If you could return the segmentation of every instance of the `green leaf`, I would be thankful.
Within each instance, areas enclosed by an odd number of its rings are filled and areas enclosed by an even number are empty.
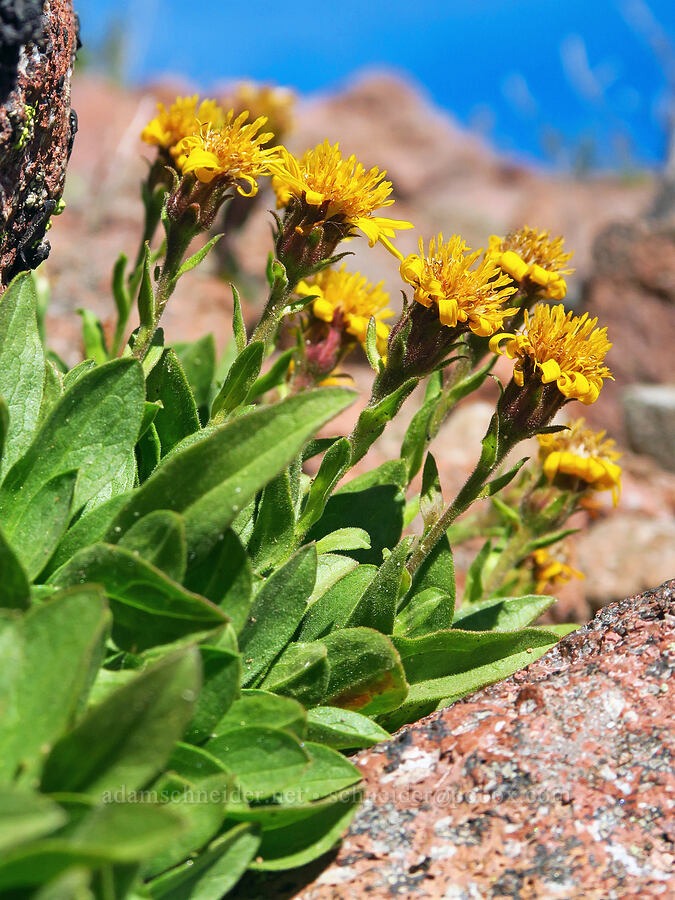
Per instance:
[[[67,372],[63,377],[63,391],[64,393],[69,390],[86,374],[96,368],[96,362],[92,359],[85,359]]]
[[[214,735],[218,736],[238,728],[250,726],[258,726],[271,727],[288,731],[302,740],[305,736],[307,715],[303,707],[293,699],[276,695],[264,690],[252,689],[244,689],[241,693],[241,697],[234,702],[230,708],[213,729]]]
[[[247,547],[254,571],[264,572],[287,559],[295,545],[295,516],[291,493],[289,474],[286,469],[268,483],[262,493],[252,534]]]
[[[249,392],[259,375],[264,355],[264,342],[256,341],[245,347],[238,355],[234,361],[220,390],[212,404],[211,415],[213,421],[217,423],[224,421],[227,416],[238,407],[246,402]]]
[[[346,623],[346,627],[366,626],[388,635],[392,633],[402,581],[405,570],[405,563],[413,538],[404,538],[385,560],[353,609]]]
[[[523,550],[523,557],[532,553],[537,549],[546,547],[563,540],[567,537],[578,532],[579,528],[564,528],[547,534],[536,537],[529,541]]]
[[[221,233],[213,237],[200,249],[185,260],[179,268],[176,278],[180,277],[193,269],[203,261],[214,246],[223,236]]]
[[[302,641],[314,641],[345,625],[351,614],[378,571],[375,566],[361,564],[349,571],[324,591],[320,597],[310,606],[301,624],[298,639]]]
[[[3,647],[0,657],[1,712],[0,723],[0,780],[12,779],[19,765],[29,769],[38,761],[52,742],[58,738],[72,720],[86,695],[102,653],[104,639],[109,626],[110,617],[99,589],[93,586],[84,586],[58,595],[42,606],[31,609],[21,620],[6,627],[0,636]]]
[[[515,630],[529,625],[533,622],[555,602],[555,598],[550,596],[536,595],[527,595],[521,597],[493,598],[481,603],[466,608],[462,607],[455,616],[454,625],[468,631],[490,631],[499,632]]]
[[[214,734],[214,730],[234,701],[238,694],[241,674],[241,660],[236,648],[236,639],[232,650],[203,644],[199,647],[202,661],[203,685],[186,738],[194,743],[200,743]]]
[[[405,504],[406,469],[403,460],[387,461],[376,469],[363,474],[345,484],[331,496],[320,519],[307,535],[307,540],[317,540],[343,527],[358,527],[367,532],[371,540],[371,550],[353,550],[348,554],[360,562],[380,565],[384,548],[393,548],[399,541],[402,533]]]
[[[356,462],[363,457],[374,442],[383,432],[387,423],[393,419],[400,409],[403,403],[412,392],[419,382],[419,378],[415,377],[409,379],[393,392],[375,404],[364,409],[359,417],[358,432],[353,445],[352,462]]]
[[[154,666],[145,670],[133,681],[117,690],[99,705],[90,709],[70,733],[57,742],[46,761],[42,776],[42,790],[83,793],[104,798],[118,790],[137,790],[162,770],[174,744],[191,718],[200,686],[199,657],[196,649],[189,649],[163,658]]]
[[[429,452],[426,458],[423,472],[422,485],[420,496],[420,511],[426,531],[432,527],[443,512],[443,496],[436,463],[433,455]]]
[[[240,634],[239,645],[243,660],[242,685],[248,687],[267,670],[273,661],[291,639],[302,619],[315,583],[317,562],[316,548],[312,545],[302,548],[281,568],[274,572],[266,581],[255,597],[249,617]]]
[[[442,632],[418,639],[417,656],[407,657],[403,660],[415,670],[415,678],[420,677],[411,687],[408,696],[399,709],[383,719],[382,724],[392,731],[398,728],[485,686],[501,680],[539,658],[558,641],[559,636],[553,632],[530,628],[523,631],[499,634],[462,632],[463,640],[452,645],[446,636],[460,632]],[[454,668],[449,674],[422,679],[423,671],[437,673]],[[466,639],[470,634],[475,639],[472,647]],[[401,647],[402,654],[411,651],[411,646]],[[397,645],[406,639],[394,638]],[[421,642],[426,642],[426,650],[421,647]],[[485,638],[498,640],[486,643]],[[422,659],[427,656],[426,666]]]
[[[107,530],[111,525],[116,515],[124,506],[127,498],[123,495],[114,495],[91,511],[85,511],[81,517],[71,526],[58,546],[44,574],[50,575],[77,553],[84,548],[102,540]]]
[[[529,457],[524,457],[506,472],[488,482],[481,491],[479,496],[482,497],[492,496],[509,484],[521,469],[524,464],[528,461]]]
[[[365,350],[368,361],[373,371],[379,374],[384,367],[384,363],[377,346],[377,334],[375,317],[371,316],[368,323],[366,335]]]
[[[213,334],[208,334],[195,342],[174,344],[174,350],[180,362],[189,384],[200,412],[209,403],[211,387],[215,377],[216,365],[216,348]]]
[[[108,359],[108,353],[102,325],[99,318],[93,312],[81,308],[76,311],[81,316],[82,322],[82,336],[85,356],[92,359],[98,365],[104,364]]]
[[[406,697],[408,688],[399,656],[390,639],[376,631],[366,628],[352,628],[336,631],[323,638],[322,643],[327,647],[330,670],[330,677],[326,695],[326,705],[337,706],[360,712],[365,715],[379,715],[398,707]]]
[[[362,777],[358,768],[335,750],[318,743],[305,741],[303,745],[310,758],[310,763],[302,773],[300,777],[285,787],[275,798],[278,803],[295,804],[308,804],[353,787],[360,782]]]
[[[4,398],[9,416],[9,424],[5,434],[2,464],[2,469],[6,472],[27,448],[31,441],[37,424],[42,399],[45,374],[45,360],[37,322],[37,294],[32,273],[23,273],[15,277],[0,299],[0,394]]]
[[[182,582],[187,562],[187,549],[185,539],[185,530],[183,520],[177,513],[167,510],[157,510],[137,521],[125,534],[119,542],[119,546],[133,553],[163,572],[167,576],[178,583]]]
[[[248,867],[251,860],[256,854],[260,843],[255,826],[244,823],[233,828],[208,846],[195,860],[191,860],[151,881],[145,887],[145,891],[154,900],[215,900],[220,900],[237,883]]]
[[[66,813],[54,802],[38,794],[18,789],[12,786],[2,786],[0,790],[0,850],[4,852],[15,846],[37,839],[54,831],[67,821]]]
[[[292,359],[295,352],[295,348],[290,348],[279,355],[267,372],[256,379],[248,394],[247,399],[250,403],[263,395],[268,391],[278,386],[284,382]]]
[[[327,502],[337,483],[347,470],[351,457],[351,445],[346,438],[340,438],[327,448],[318,471],[312,482],[301,514],[298,520],[296,531],[299,537],[304,536],[311,527],[321,518]]]
[[[417,638],[393,637],[392,641],[399,653],[408,680],[411,684],[461,673],[479,667],[497,663],[502,659],[525,651],[529,648],[547,647],[554,643],[551,633],[533,628],[509,632],[483,632],[452,630],[440,632]]]
[[[335,707],[321,706],[309,710],[307,714],[307,739],[340,750],[365,749],[390,738],[390,734],[369,718],[354,711]]]
[[[120,359],[105,364],[84,375],[60,400],[38,432],[30,448],[8,473],[0,491],[0,515],[6,529],[10,529],[36,494],[54,477],[77,468],[79,472],[72,509],[77,510],[108,483],[126,461],[135,443],[143,413],[144,387],[141,368],[136,360]]]
[[[128,502],[117,515],[106,535],[107,540],[117,541],[136,519],[155,509],[164,508],[183,512],[189,551],[195,554],[195,559],[204,557],[218,541],[218,537],[263,486],[292,460],[308,437],[353,401],[353,392],[334,388],[325,388],[291,397],[275,405],[240,417],[171,455],[144,485],[130,494]]]
[[[203,748],[178,741],[175,744],[165,767],[167,771],[175,772],[182,778],[195,782],[207,776],[228,774],[226,768],[222,762]]]
[[[2,575],[0,582],[0,609],[24,609],[28,607],[30,600],[30,591],[28,578],[18,558],[11,547],[7,542],[1,530],[0,533],[0,571]]]
[[[2,396],[0,396],[0,468],[3,460],[9,425],[9,414],[6,402]]]
[[[43,394],[37,424],[40,427],[60,398],[64,390],[62,376],[60,372],[52,361],[47,359],[45,363],[45,372],[43,390]]]
[[[243,316],[239,293],[235,285],[231,283],[230,285],[233,296],[233,334],[236,347],[237,353],[241,354],[247,345],[248,341]]]
[[[227,528],[216,544],[204,558],[189,567],[184,582],[186,588],[205,597],[222,609],[229,618],[234,629],[238,633],[243,627],[247,619],[252,601],[252,587],[253,575],[250,560],[234,530]]]
[[[137,465],[138,479],[140,484],[144,483],[151,475],[158,465],[161,457],[161,443],[155,426],[153,422],[138,441],[135,450],[135,456]]]
[[[124,253],[120,253],[115,262],[112,275],[112,291],[118,317],[118,322],[122,323],[126,323],[130,312],[132,301],[126,286],[126,279],[125,275],[128,262],[128,258]]]
[[[187,783],[185,793],[171,799],[163,808],[179,814],[185,826],[183,832],[162,849],[143,870],[144,879],[151,878],[189,858],[198,857],[198,851],[208,843],[219,831],[224,820],[228,801],[235,780],[230,776],[220,774],[201,779],[195,784]]]
[[[453,555],[447,537],[443,536],[426,558],[415,574],[409,594],[409,598],[428,589],[433,588],[450,597],[454,608],[455,594],[455,580]]]
[[[247,800],[259,801],[278,793],[287,785],[298,779],[310,762],[310,756],[303,748],[297,738],[285,730],[262,726],[246,726],[230,730],[208,741],[205,748],[209,753],[217,757],[236,778]]]
[[[334,803],[322,803],[314,814],[284,826],[263,831],[261,843],[251,868],[263,871],[280,871],[304,865],[328,852],[338,843],[355,813],[361,800],[360,792],[356,791],[349,796],[340,795]]]
[[[322,554],[337,551],[343,551],[363,549],[370,549],[371,545],[369,535],[363,529],[357,528],[343,528],[329,534],[317,541],[317,553]]]
[[[145,244],[142,266],[142,271],[138,301],[139,318],[141,326],[147,329],[154,329],[156,325],[157,315],[156,299],[154,293],[150,271],[150,251],[149,244],[147,241]]]
[[[453,609],[454,605],[452,597],[434,588],[428,588],[414,595],[409,602],[399,613],[396,619],[394,634],[409,637],[419,637],[436,631],[450,628],[452,624]]]
[[[198,431],[200,427],[200,423],[195,400],[180,362],[174,350],[168,349],[163,352],[160,360],[147,377],[146,386],[147,401],[160,402],[161,406],[153,420],[161,445],[161,455],[164,456],[184,438]]]
[[[463,607],[472,604],[477,603],[482,599],[484,591],[483,575],[487,564],[491,557],[492,548],[492,544],[491,540],[487,540],[472,562],[467,573],[463,598]]]
[[[123,547],[105,544],[97,544],[80,552],[48,579],[50,583],[64,588],[87,580],[102,585],[108,597],[113,615],[113,638],[118,647],[135,653],[151,647],[168,643],[193,633],[209,630],[224,624],[227,620],[219,608],[203,598],[186,590],[149,563]]]
[[[68,837],[74,848],[81,847],[88,853],[118,863],[127,863],[141,861],[153,856],[169,843],[177,839],[183,828],[183,820],[167,806],[141,802],[106,802],[85,816]]]
[[[310,606],[322,597],[324,593],[345,575],[358,567],[357,561],[339,554],[325,554],[318,555],[317,577],[314,589],[310,598]]]
[[[412,418],[405,434],[401,447],[401,457],[406,463],[408,474],[408,483],[410,483],[421,467],[427,445],[431,439],[430,428],[433,415],[438,405],[438,398],[442,389],[443,379],[442,372],[433,372],[428,378],[424,401],[422,405]]]
[[[46,483],[31,499],[24,507],[19,517],[7,525],[6,537],[15,549],[30,582],[41,572],[56,548],[68,525],[77,476],[77,472],[69,471],[56,476]]]
[[[328,685],[329,673],[326,648],[321,643],[292,643],[283,652],[271,668],[262,683],[260,688],[296,699],[306,707],[314,706],[322,701]]]

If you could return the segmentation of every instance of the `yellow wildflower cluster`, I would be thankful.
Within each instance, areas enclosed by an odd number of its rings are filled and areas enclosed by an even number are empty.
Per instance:
[[[420,253],[407,256],[401,265],[400,272],[403,280],[415,288],[414,299],[426,307],[437,306],[440,322],[445,326],[453,328],[459,323],[467,323],[471,331],[480,336],[490,336],[503,326],[504,318],[517,312],[517,308],[505,308],[504,303],[516,290],[507,276],[500,272],[494,260],[488,256],[477,262],[483,250],[471,251],[459,235],[453,235],[446,243],[441,235],[429,241],[429,251],[425,254],[424,241],[420,239]]]
[[[488,253],[505,273],[511,276],[515,282],[521,283],[526,279],[543,288],[546,296],[554,300],[563,300],[566,294],[567,286],[563,276],[571,274],[574,270],[565,267],[574,253],[563,252],[563,237],[550,238],[548,231],[540,231],[527,226],[502,238],[495,236],[490,237]]]
[[[315,317],[327,323],[332,323],[337,315],[341,316],[346,331],[364,345],[368,326],[371,316],[375,319],[378,351],[385,356],[390,328],[382,320],[392,317],[393,312],[388,306],[390,296],[383,288],[383,282],[374,285],[358,272],[349,273],[344,265],[338,270],[325,269],[308,281],[300,281],[295,292],[300,296],[317,296],[312,305],[312,311]]]
[[[145,127],[141,133],[141,139],[146,143],[169,151],[175,158],[178,145],[183,138],[198,133],[204,123],[216,128],[223,122],[223,111],[215,100],[207,99],[199,103],[198,96],[188,97],[177,97],[176,101],[167,109],[163,103],[158,103],[158,114]]]
[[[539,454],[544,472],[549,481],[553,481],[558,475],[564,475],[579,479],[588,484],[591,489],[598,491],[611,490],[614,504],[618,503],[621,487],[621,468],[616,461],[622,456],[615,448],[615,441],[605,438],[605,431],[597,432],[585,427],[583,419],[577,419],[567,430],[551,434],[538,435],[540,449]]]
[[[546,588],[567,583],[574,577],[584,579],[583,573],[575,569],[559,558],[553,555],[545,548],[541,548],[534,551],[531,556],[536,593],[543,593]]]
[[[545,384],[555,382],[562,395],[568,399],[577,399],[587,405],[596,401],[602,387],[603,379],[612,377],[610,371],[603,363],[605,357],[612,344],[607,340],[606,328],[596,329],[597,318],[590,319],[586,313],[579,317],[570,312],[566,313],[562,304],[552,307],[546,304],[538,304],[532,313],[525,311],[525,328],[523,333],[501,333],[494,335],[490,343],[491,350],[516,361],[513,372],[515,383],[522,387],[527,372],[532,372]]]
[[[267,119],[266,128],[272,133],[275,140],[280,141],[292,128],[294,123],[293,114],[296,99],[294,93],[290,89],[268,85],[261,85],[246,81],[238,84],[230,95],[224,98],[223,104],[225,108],[232,108],[236,115],[247,110],[251,119],[262,117]]]
[[[368,170],[353,155],[343,158],[338,144],[332,145],[327,140],[297,159],[284,148],[280,148],[281,160],[274,167],[272,184],[276,194],[278,207],[285,207],[294,198],[320,211],[322,223],[331,220],[350,229],[359,229],[365,234],[371,247],[378,241],[401,260],[402,256],[391,243],[396,231],[413,227],[411,223],[372,215],[376,210],[393,204],[391,183],[385,179],[386,173],[375,167]]]

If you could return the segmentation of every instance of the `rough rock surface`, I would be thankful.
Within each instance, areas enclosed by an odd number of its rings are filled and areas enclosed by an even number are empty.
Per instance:
[[[392,741],[355,757],[365,777],[366,798],[333,862],[272,882],[250,879],[242,897],[296,897],[300,900],[341,900],[348,897],[386,898],[393,896],[471,900],[483,898],[618,900],[673,896],[675,889],[675,711],[671,700],[675,662],[675,580],[659,588],[604,608],[591,623],[572,634],[529,668],[401,731]]]
[[[15,273],[25,268],[35,268],[49,253],[49,242],[44,240],[47,227],[63,191],[66,167],[78,122],[70,104],[70,83],[77,42],[78,24],[71,0],[27,0],[17,3],[2,1],[0,12],[0,283],[6,284]]]

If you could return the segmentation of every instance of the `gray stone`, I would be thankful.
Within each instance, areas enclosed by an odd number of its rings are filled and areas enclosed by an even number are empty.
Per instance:
[[[622,398],[626,429],[631,448],[636,452],[650,456],[656,460],[665,468],[675,472],[675,384],[637,384],[625,389]]]

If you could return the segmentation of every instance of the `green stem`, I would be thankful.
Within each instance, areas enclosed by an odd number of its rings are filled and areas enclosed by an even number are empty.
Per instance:
[[[293,288],[290,284],[279,281],[274,283],[267,303],[258,323],[253,332],[250,341],[263,341],[267,347],[279,323],[284,309],[289,301]]]
[[[152,322],[141,325],[137,334],[133,349],[133,356],[137,359],[142,361],[147,353],[155,334],[164,310],[175,289],[179,272],[186,250],[199,229],[190,229],[182,227],[169,229],[165,258],[154,295],[154,313]]]
[[[478,465],[453,501],[425,535],[420,540],[407,565],[409,573],[413,575],[445,534],[452,523],[477,500],[486,483],[512,447],[505,443],[492,464],[488,466]]]

